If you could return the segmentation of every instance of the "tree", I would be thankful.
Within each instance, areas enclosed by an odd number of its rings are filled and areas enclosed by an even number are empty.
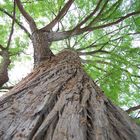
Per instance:
[[[113,102],[117,103],[125,93],[131,90],[139,92],[139,60],[140,49],[133,46],[133,41],[139,34],[139,29],[138,24],[140,20],[139,1],[118,0],[114,1],[104,0],[93,1],[73,0],[64,1],[60,0],[56,1],[24,1],[16,0],[13,2],[3,3],[3,8],[0,7],[1,12],[9,17],[12,21],[9,37],[6,44],[3,36],[0,41],[4,44],[0,46],[1,63],[0,76],[0,87],[8,81],[8,66],[15,59],[17,54],[21,54],[25,48],[20,41],[19,37],[14,37],[15,41],[11,42],[14,30],[18,28],[23,29],[27,36],[23,40],[31,39],[34,51],[34,70],[5,95],[0,98],[0,138],[6,140],[30,139],[37,140],[45,139],[50,140],[62,140],[66,139],[75,140],[110,140],[138,140],[140,137],[139,133],[140,129],[128,116],[126,112],[115,106],[104,94],[97,84],[97,82],[106,90],[114,89],[111,95],[109,91],[107,95],[110,99],[114,95]],[[18,20],[24,21],[21,15],[25,18],[29,25],[31,32]],[[52,48],[60,50],[64,44],[65,43],[66,49],[55,55]],[[84,72],[87,71],[92,78],[96,78],[96,83]],[[128,113],[139,108],[139,106],[127,110]],[[47,17],[46,21],[38,22],[43,17]],[[130,83],[136,87],[129,88],[128,85]],[[13,6],[12,14],[8,11]],[[138,98],[138,94],[133,94]],[[110,85],[107,84],[110,80]],[[15,47],[11,46],[18,45]],[[124,80],[126,81],[123,85]]]

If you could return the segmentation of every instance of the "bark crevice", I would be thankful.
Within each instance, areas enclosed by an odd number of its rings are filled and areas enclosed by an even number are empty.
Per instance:
[[[5,140],[49,140],[107,140],[139,140],[140,136],[140,128],[134,123],[131,120],[122,110],[115,106],[106,98],[101,90],[86,74],[82,68],[80,60],[76,52],[66,50],[57,55],[50,60],[46,60],[16,86],[5,96],[1,97],[0,110],[1,110],[0,117],[0,139]]]

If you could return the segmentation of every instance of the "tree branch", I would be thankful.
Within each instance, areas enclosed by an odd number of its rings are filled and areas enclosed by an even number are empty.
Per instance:
[[[107,53],[107,54],[111,52],[107,52],[109,51],[99,49],[99,50],[92,51],[88,52],[79,52],[79,55],[92,55],[98,53]]]
[[[96,63],[94,61],[90,60],[81,59],[82,63],[87,63],[87,62],[91,64]],[[95,65],[92,65],[93,67],[99,70],[101,70],[101,71],[106,73],[107,71]]]
[[[0,87],[0,90],[6,89],[9,90],[13,88],[15,86],[2,86],[4,87]]]
[[[111,63],[106,61],[98,60],[92,61],[94,60],[85,60],[85,62],[96,64],[98,63],[102,64],[111,65]]]
[[[15,23],[28,35],[31,39],[31,36],[27,29],[21,24],[20,23],[18,20],[9,13],[2,8],[0,8],[1,13],[2,12],[8,16],[15,21]]]
[[[103,0],[99,0],[99,3],[98,1],[96,8],[92,11],[94,12],[91,12],[87,17],[86,16],[84,20],[77,25],[74,29],[74,30],[79,28],[91,18],[98,10],[102,1]]]
[[[69,0],[64,6],[55,18],[55,19],[51,21],[48,25],[42,28],[41,30],[49,31],[51,29],[59,22],[60,22],[60,21],[67,13],[70,7],[74,1],[75,0]]]
[[[78,43],[79,42],[90,33],[88,32],[86,32],[86,33],[82,35],[83,36],[79,38],[81,39],[76,39],[75,43],[72,45],[72,48],[74,48]],[[78,50],[77,48],[76,50]]]
[[[104,28],[110,26],[115,25],[128,18],[134,15],[140,14],[140,11],[136,11],[138,12],[133,12],[126,15],[122,17],[121,17],[117,20],[113,22],[108,23],[103,25],[92,27],[86,27],[85,30],[92,31],[92,30]],[[83,29],[84,31],[84,28]],[[87,29],[86,30],[86,28],[87,28]]]
[[[18,7],[21,13],[25,18],[28,22],[31,30],[33,33],[36,29],[37,31],[37,28],[34,20],[25,10],[20,0],[15,0]]]
[[[139,109],[140,109],[140,105],[139,105],[132,107],[125,111],[128,113],[128,114]]]
[[[106,1],[100,11],[97,15],[88,25],[89,28],[95,21],[99,19],[99,18],[103,12],[109,0],[106,0]]]
[[[92,43],[88,46],[84,48],[75,49],[78,51],[82,51],[85,50],[89,48],[95,48],[101,46],[103,46],[109,43],[107,42],[99,44],[95,44],[95,42]]]
[[[4,83],[5,84],[9,79],[8,74],[8,67],[10,63],[9,55],[8,50],[5,49],[1,51],[1,56],[3,57],[2,61],[0,65],[0,87],[2,87]]]
[[[110,26],[115,25],[128,18],[134,15],[140,14],[140,11],[135,11],[137,12],[133,12],[128,14],[124,16],[123,16],[117,20],[113,22],[111,22],[106,24],[93,27],[89,27],[87,26],[83,28],[76,30],[73,29],[68,31],[60,32],[53,32],[49,33],[48,38],[50,41],[57,41],[65,39],[69,37],[76,36],[74,35],[79,35],[85,32],[89,31],[93,31],[95,30],[104,28]]]
[[[16,9],[16,5],[15,0],[14,0],[13,13],[13,17],[11,30],[8,41],[6,49],[7,48],[8,49],[10,45],[12,37],[14,30],[14,25],[15,21],[14,18],[15,20]]]
[[[108,18],[109,19],[114,13],[118,8],[122,2],[122,0],[120,0],[116,1],[107,11],[106,10],[104,14],[106,15],[106,13],[109,14],[108,16],[101,20],[104,20]]]
[[[96,45],[97,41],[98,41],[105,37],[105,36],[109,35],[113,33],[117,34],[118,34],[119,31],[123,29],[124,28],[128,27],[128,25],[124,25],[126,26],[121,27],[118,29],[116,29],[112,31],[107,33],[100,37],[88,46],[83,48],[79,48],[75,50],[79,51],[86,50],[86,49],[91,48],[97,47],[105,44],[106,42],[105,43],[97,44]],[[114,35],[111,35],[110,39],[108,40],[113,41],[115,40],[113,39],[114,40],[110,40],[112,37],[113,36],[115,35],[113,34]],[[118,39],[114,39],[116,40],[121,38],[116,38]],[[115,33],[116,31],[117,33]]]
[[[140,78],[140,76],[139,75],[135,75],[131,73],[126,69],[120,67],[118,68],[117,69],[122,71],[128,74],[129,77],[132,83],[139,89],[140,88],[132,79],[132,77]],[[105,61],[101,60],[94,60],[96,61],[90,60],[85,60],[83,61],[87,62],[91,64],[94,63],[94,64],[98,63],[108,65],[115,67],[115,65],[110,62]],[[88,54],[91,55],[93,54]],[[94,54],[94,51],[93,52]],[[109,52],[108,51],[108,53],[109,53]],[[93,64],[93,66],[94,66],[94,65]]]
[[[0,43],[0,49],[3,50],[5,49]]]

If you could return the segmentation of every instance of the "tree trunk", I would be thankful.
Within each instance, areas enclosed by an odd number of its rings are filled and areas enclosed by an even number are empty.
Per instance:
[[[9,80],[8,73],[8,67],[11,62],[10,60],[8,51],[5,49],[4,51],[4,48],[1,52],[2,60],[0,64],[0,87],[1,87]]]
[[[34,63],[35,67],[37,66],[43,61],[47,59],[51,59],[52,56],[54,56],[52,52],[49,47],[50,47],[51,42],[49,42],[48,36],[48,32],[44,32],[40,30],[36,30],[32,35],[32,41],[34,49]]]
[[[30,74],[17,85],[7,94],[0,99],[0,140],[140,140],[140,128],[133,122],[131,120],[126,113],[119,108],[115,106],[105,97],[103,93],[100,89],[86,74],[83,69],[79,58],[75,52],[71,51],[65,50],[51,59],[45,61]]]

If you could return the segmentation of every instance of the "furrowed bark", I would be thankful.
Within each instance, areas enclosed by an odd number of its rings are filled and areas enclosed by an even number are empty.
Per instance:
[[[10,61],[9,54],[7,50],[2,50],[0,55],[2,56],[2,60],[0,64],[0,87],[1,87],[9,80],[8,73],[8,67],[10,63]]]
[[[51,59],[43,62],[40,66],[34,69],[34,71],[25,78],[6,95],[0,98],[0,139],[5,140],[73,140],[139,140],[140,136],[139,132],[140,128],[134,123],[131,120],[126,113],[119,108],[114,106],[104,95],[98,86],[88,77],[84,71],[80,62],[80,59],[76,53],[72,51],[65,50]]]
[[[40,30],[36,30],[32,35],[32,41],[34,49],[34,63],[35,67],[39,65],[42,61],[49,59],[51,59],[52,56],[54,56],[52,52],[49,47],[50,47],[51,43],[50,41],[49,43],[48,36],[48,32],[44,32]]]

